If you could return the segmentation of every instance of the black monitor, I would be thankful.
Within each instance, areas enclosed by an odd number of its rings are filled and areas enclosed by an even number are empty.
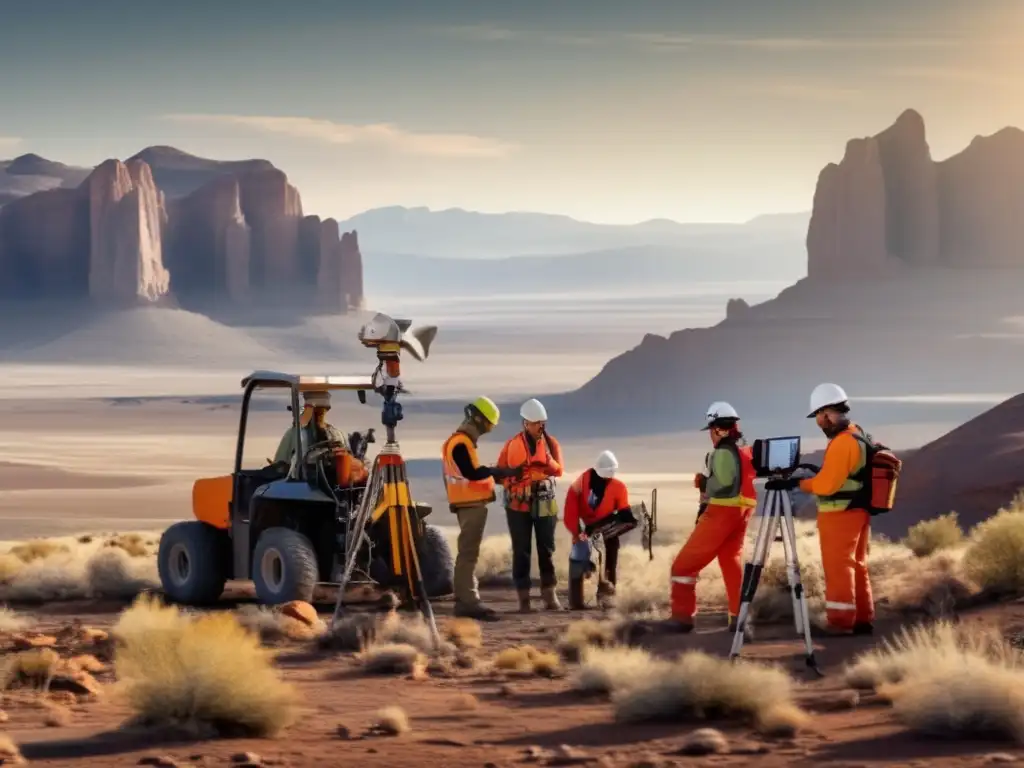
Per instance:
[[[764,477],[779,474],[788,474],[796,469],[800,460],[801,437],[797,436],[755,439],[752,446],[753,462],[757,476]]]

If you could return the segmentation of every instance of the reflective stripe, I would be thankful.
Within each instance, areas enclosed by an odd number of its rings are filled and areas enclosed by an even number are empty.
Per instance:
[[[736,496],[728,498],[719,498],[711,497],[708,501],[709,505],[733,507],[750,507],[752,508],[757,506],[757,502],[756,498],[751,498],[743,496]]]
[[[866,448],[862,442],[857,441],[860,451],[860,458],[852,473],[839,488],[836,493],[843,493],[848,496],[859,491],[863,488],[863,482],[853,479],[865,466],[867,458]],[[818,512],[826,512],[843,511],[850,507],[852,498],[835,498],[831,496],[818,496],[817,501]],[[851,427],[840,434],[853,433],[853,427]]]
[[[856,605],[852,603],[844,603],[827,601],[825,606],[827,610],[844,611],[856,611]]]
[[[674,583],[685,584],[694,584],[698,581],[696,577],[677,577],[673,576],[670,580]]]

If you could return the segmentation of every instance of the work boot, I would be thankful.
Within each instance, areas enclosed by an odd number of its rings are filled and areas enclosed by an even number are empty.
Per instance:
[[[606,609],[610,607],[613,601],[615,593],[615,587],[611,582],[603,580],[598,583],[597,592],[597,599],[600,607]]]
[[[853,634],[858,636],[873,635],[873,629],[874,631],[873,623],[869,622],[857,622],[853,628]]]
[[[518,610],[519,613],[532,613],[530,590],[528,589],[517,589],[519,609]]]
[[[456,603],[453,613],[457,617],[462,617],[476,619],[482,621],[487,621],[491,622],[500,620],[500,616],[496,612],[480,603],[467,605],[463,603]]]
[[[569,608],[574,611],[585,610],[584,589],[584,582],[583,577],[569,580]]]
[[[564,609],[558,598],[554,587],[544,587],[542,590],[542,598],[545,610],[550,611],[563,611]]]

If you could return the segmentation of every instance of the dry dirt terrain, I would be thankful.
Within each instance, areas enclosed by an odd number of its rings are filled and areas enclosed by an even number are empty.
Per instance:
[[[92,602],[55,603],[17,613],[35,620],[31,630],[4,634],[5,656],[31,644],[54,643],[61,656],[93,654],[93,694],[56,676],[48,693],[22,687],[9,690],[3,697],[7,733],[32,765],[259,765],[308,766],[354,764],[373,766],[420,765],[434,766],[589,765],[656,766],[685,765],[979,765],[1024,759],[1024,749],[1003,739],[958,741],[911,734],[893,714],[885,696],[860,691],[859,701],[842,674],[848,661],[898,629],[898,620],[881,621],[877,638],[835,639],[817,643],[819,664],[825,676],[819,680],[805,668],[801,644],[793,640],[790,625],[763,626],[744,654],[748,659],[780,665],[796,679],[793,701],[808,714],[796,733],[761,733],[741,720],[702,721],[691,712],[668,712],[672,722],[618,722],[608,698],[575,691],[579,663],[563,659],[536,672],[495,669],[501,650],[529,644],[541,652],[556,650],[568,624],[582,618],[576,613],[521,615],[513,613],[513,595],[507,590],[489,590],[486,598],[507,613],[500,622],[483,626],[480,647],[466,649],[458,663],[405,674],[371,674],[355,654],[322,650],[311,640],[270,639],[282,677],[297,687],[299,698],[297,721],[274,738],[192,738],[157,728],[124,728],[133,711],[118,697],[106,644],[79,627],[108,631],[124,604]],[[731,636],[724,631],[722,614],[702,614],[696,634],[686,638],[650,636],[638,642],[658,656],[671,657],[692,649],[725,656]],[[962,615],[963,623],[998,623],[1006,633],[1024,626],[1024,607],[1006,604]],[[408,715],[408,731],[397,735],[377,734],[372,729],[382,709],[398,706]],[[693,746],[694,732],[712,725],[726,739],[724,748],[713,739],[710,747]],[[450,605],[436,603],[441,630],[449,626]],[[330,604],[320,604],[321,618],[329,618]]]

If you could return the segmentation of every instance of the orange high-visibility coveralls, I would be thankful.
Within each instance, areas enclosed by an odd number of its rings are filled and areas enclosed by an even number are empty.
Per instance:
[[[748,523],[756,505],[755,472],[752,461],[751,447],[719,444],[707,462],[711,471],[705,491],[707,505],[695,528],[673,562],[671,572],[671,598],[672,618],[689,625],[696,613],[696,584],[699,573],[717,557],[721,568],[728,597],[730,619],[738,614],[741,598],[742,576],[742,551]]]
[[[830,440],[826,449],[820,471],[814,477],[800,480],[799,489],[817,497],[818,512],[817,521],[824,573],[827,620],[830,626],[842,630],[852,630],[855,624],[870,623],[874,621],[874,606],[867,564],[870,535],[870,514],[864,509],[850,508],[852,495],[863,487],[863,483],[852,478],[864,467],[867,457],[863,444],[854,437],[855,431],[864,432],[855,425],[851,425]]]

